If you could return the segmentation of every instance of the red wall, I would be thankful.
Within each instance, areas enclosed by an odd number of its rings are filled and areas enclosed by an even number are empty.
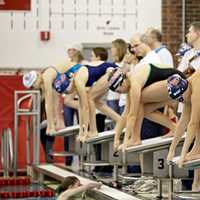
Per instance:
[[[11,75],[13,76],[0,76],[0,134],[2,133],[2,129],[5,128],[11,128],[13,137],[14,140],[14,91],[17,90],[24,90],[24,88],[22,84],[22,77],[20,76],[15,76]],[[25,134],[26,136],[25,127],[25,117],[20,117],[19,128],[18,152],[18,166],[21,170],[22,169],[26,168],[26,139]],[[54,149],[57,151],[63,151],[63,138],[59,137],[58,139],[57,137],[54,143]],[[40,155],[40,160],[41,162],[45,162],[43,149],[40,147],[41,154]],[[63,159],[58,159],[55,161],[59,162],[63,161]],[[0,147],[1,145],[1,138],[0,140]],[[2,167],[0,162],[0,168]]]

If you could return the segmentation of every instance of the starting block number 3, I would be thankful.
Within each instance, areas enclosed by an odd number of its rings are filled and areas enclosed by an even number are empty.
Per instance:
[[[168,154],[168,150],[159,150],[161,151],[157,151],[153,153],[153,172],[154,176],[159,177],[167,177],[168,175],[168,169],[169,171],[168,165],[166,161],[166,158]]]
[[[162,170],[163,168],[164,170],[164,159],[162,158],[158,158],[158,169]]]

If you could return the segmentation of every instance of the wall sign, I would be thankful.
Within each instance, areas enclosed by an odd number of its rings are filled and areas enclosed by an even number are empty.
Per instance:
[[[31,0],[0,0],[0,10],[30,10],[31,8]]]

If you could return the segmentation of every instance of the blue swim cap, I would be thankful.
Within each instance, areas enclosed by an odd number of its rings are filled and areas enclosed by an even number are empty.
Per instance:
[[[66,74],[58,74],[55,79],[53,83],[53,87],[58,93],[62,93],[66,92],[69,85],[70,85],[70,81],[67,77]]]
[[[167,81],[167,85],[169,96],[173,99],[180,101],[178,102],[183,102],[184,99],[183,99],[182,95],[186,90],[188,86],[188,82],[187,79],[182,78],[180,75],[176,74],[173,75],[169,77],[168,77]]]

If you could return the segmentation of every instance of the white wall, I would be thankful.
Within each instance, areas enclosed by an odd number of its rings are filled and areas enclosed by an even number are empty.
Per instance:
[[[145,0],[31,0],[32,4],[30,12],[16,11],[18,12],[0,11],[0,22],[1,26],[0,33],[0,67],[43,67],[62,62],[65,58],[66,54],[65,49],[69,44],[82,42],[87,43],[110,42],[116,38],[121,37],[128,40],[134,32],[142,32],[146,27],[153,26],[161,29],[161,0],[153,0],[149,1]],[[40,41],[40,31],[45,31],[50,29],[51,35],[51,40],[47,42]]]

